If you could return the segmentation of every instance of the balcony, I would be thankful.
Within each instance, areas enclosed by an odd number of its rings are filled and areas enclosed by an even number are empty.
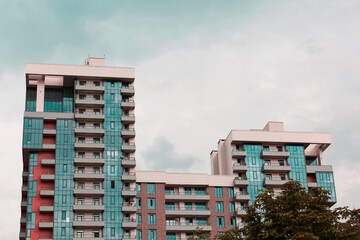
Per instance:
[[[20,222],[22,224],[26,224],[27,220],[25,217],[21,217]]]
[[[102,237],[95,237],[91,235],[92,236],[88,236],[84,235],[84,237],[77,236],[71,239],[74,240],[104,240],[104,238]]]
[[[309,182],[307,183],[309,188],[318,187],[318,186],[317,182]]]
[[[307,167],[306,165],[306,172],[308,173],[325,172],[333,172],[332,166],[331,165],[327,165],[315,166],[317,165],[312,166],[308,165]]]
[[[26,194],[28,191],[28,186],[22,186],[22,190],[23,194]]]
[[[135,194],[137,194],[135,190],[129,190],[131,189],[125,190],[127,189],[123,190],[122,191],[122,196],[133,197],[137,195]]]
[[[123,221],[122,222],[122,228],[127,229],[133,229],[137,227],[137,222],[135,221],[129,221],[125,220]]]
[[[135,134],[135,129],[126,129],[121,131],[121,135],[124,137],[131,137],[131,138],[135,137],[136,133]]]
[[[128,100],[130,101],[125,101],[121,102],[121,107],[124,109],[134,109],[135,107],[135,102],[132,100]]]
[[[184,224],[166,225],[166,231],[173,232],[191,232],[196,231],[197,226],[198,227],[202,229],[203,231],[210,232],[211,230],[211,225],[200,225],[192,224],[192,225],[184,223]]]
[[[75,211],[94,212],[100,212],[104,211],[104,205],[96,204],[77,204],[73,205],[73,207],[74,212]]]
[[[241,179],[238,177],[237,176],[234,180],[234,185],[237,186],[247,186],[249,183],[250,182],[246,179]]]
[[[264,163],[263,167],[263,171],[266,172],[271,173],[288,172],[292,171],[291,170],[291,166],[285,164],[283,165],[265,165]]]
[[[121,90],[121,94],[124,95],[129,96],[133,96],[135,93],[134,87],[133,86],[130,86],[126,87],[122,87]]]
[[[75,128],[75,133],[79,133],[83,135],[104,135],[105,133],[105,132],[104,128],[85,127],[77,127],[79,128]]]
[[[273,177],[269,179],[267,178],[264,179],[264,185],[267,186],[281,187],[282,186],[289,181],[288,179],[284,178],[277,178]]]
[[[246,172],[248,168],[247,165],[241,165],[238,163],[234,163],[233,166],[233,172]]]
[[[130,236],[124,235],[122,239],[123,240],[137,240],[137,237],[135,236]]]
[[[180,201],[208,201],[210,200],[210,196],[207,194],[199,195],[192,193],[194,192],[188,193],[173,193],[165,192],[165,200]]]
[[[133,213],[137,212],[137,206],[135,205],[124,204],[122,207],[122,212],[129,213]]]
[[[136,181],[136,174],[134,173],[123,173],[122,178],[123,181],[132,182]]]
[[[122,161],[122,166],[127,167],[135,167],[136,165],[136,163],[135,158],[123,158]]]
[[[42,148],[46,150],[55,150],[56,148],[56,144],[43,144]]]
[[[20,232],[19,237],[20,238],[26,238],[26,232]]]
[[[237,208],[236,213],[237,216],[241,216],[246,215],[246,210],[241,208]]]
[[[86,119],[95,120],[103,120],[105,119],[105,115],[103,113],[99,113],[83,112],[76,112],[75,115],[75,119],[86,120]]]
[[[44,221],[46,220],[40,220],[39,224],[39,228],[42,229],[52,229],[53,227],[53,222],[48,222],[48,220]]]
[[[290,152],[286,151],[277,151],[267,150],[263,150],[261,151],[261,155],[262,157],[273,158],[288,158],[290,156]]]
[[[21,204],[21,208],[22,210],[26,210],[27,206],[27,201],[22,201]]]
[[[80,221],[74,220],[73,223],[73,227],[91,228],[96,227],[104,227],[104,221],[99,221],[101,220],[94,221],[88,220]]]
[[[42,159],[41,161],[41,165],[44,166],[55,166],[55,159]]]
[[[194,208],[178,207],[177,208],[171,209],[166,209],[165,212],[167,216],[210,216],[210,210],[206,208],[202,209],[203,208],[197,208],[199,209]]]
[[[235,195],[235,200],[238,201],[249,201],[250,199],[250,195],[246,194],[242,194],[238,193]]]
[[[74,164],[77,165],[81,165],[86,164],[88,166],[93,166],[104,165],[105,160],[102,158],[97,158],[85,157],[83,158],[75,158],[74,160]]]
[[[74,179],[79,180],[103,180],[105,175],[101,172],[87,171],[75,171],[74,175]]]
[[[103,86],[87,85],[75,85],[75,89],[76,91],[80,91],[97,92],[103,92],[105,91],[105,87]]]
[[[104,195],[105,190],[101,188],[97,188],[85,186],[86,187],[80,188],[75,188],[74,191],[74,195],[91,196],[100,196]]]
[[[51,189],[47,190],[40,190],[40,196],[43,197],[53,197],[54,195],[54,190],[49,190]]]
[[[123,115],[121,116],[121,120],[123,123],[124,124],[130,124],[135,122],[135,115],[133,114],[129,114],[127,115]]]
[[[97,149],[101,150],[105,148],[105,144],[101,141],[88,140],[82,141],[84,140],[79,140],[75,142],[75,148],[78,149],[90,149],[92,150]]]
[[[245,150],[241,149],[233,149],[232,152],[232,158],[242,158],[246,157],[247,154]]]
[[[54,206],[46,206],[42,205],[44,206],[40,206],[40,212],[43,213],[50,213],[54,211]]]
[[[123,143],[121,147],[121,150],[125,152],[135,152],[136,150],[136,148],[135,143]]]
[[[22,176],[24,179],[28,179],[29,175],[29,172],[25,171],[23,171]]]
[[[79,106],[96,107],[102,107],[104,105],[105,101],[103,100],[87,99],[75,99],[75,105]]]
[[[41,175],[41,181],[44,182],[54,182],[55,178],[55,177],[54,173],[49,173],[43,172]]]
[[[43,129],[43,134],[46,135],[56,135],[56,129]]]

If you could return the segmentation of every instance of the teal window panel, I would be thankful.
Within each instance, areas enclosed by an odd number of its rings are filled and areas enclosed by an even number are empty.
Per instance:
[[[136,219],[139,226],[140,225],[142,224],[142,217],[141,213],[137,213],[136,215]]]
[[[216,201],[216,212],[224,212],[224,208],[223,203],[222,201],[218,201],[217,203]]]
[[[316,175],[317,183],[318,187],[320,187],[325,190],[329,192],[330,201],[332,202],[336,202],[336,195],[334,182],[333,173],[325,172],[317,172]]]
[[[168,210],[175,210],[175,206],[174,203],[170,202],[172,203],[168,202],[166,202],[165,205],[165,209]]]
[[[23,148],[40,149],[42,148],[43,134],[43,119],[31,118],[24,118],[23,144]]]
[[[205,203],[195,203],[195,209],[198,210],[206,210],[206,206]]]
[[[62,88],[45,88],[44,105],[44,112],[62,112]]]
[[[288,163],[291,167],[291,170],[289,174],[290,179],[292,179],[300,182],[301,185],[307,189],[307,182],[306,165],[306,161],[304,151],[304,146],[288,145],[286,147],[286,152],[287,150],[290,154],[290,155],[288,159]]]
[[[138,229],[136,231],[136,236],[137,240],[142,240],[142,230]]]
[[[148,225],[156,225],[156,214],[155,213],[152,213],[148,214]]]
[[[166,240],[176,240],[176,234],[172,233],[167,233],[166,236]]]
[[[231,217],[230,220],[231,228],[235,228],[236,226],[236,218],[235,217]]]
[[[148,209],[156,209],[156,199],[154,198],[148,198]]]
[[[37,91],[36,87],[28,87],[26,91],[26,104],[25,108],[27,112],[28,111],[35,112],[36,111],[36,107]]]
[[[235,211],[235,203],[233,202],[229,202],[229,209],[230,213],[236,212]]]
[[[195,195],[205,195],[205,189],[203,188],[195,188]]]
[[[223,197],[223,191],[222,187],[215,187],[215,197],[219,197],[217,198]]]
[[[156,230],[154,229],[149,229],[148,232],[148,240],[156,240],[157,238]]]
[[[150,194],[155,194],[155,184],[153,183],[148,183],[147,186],[147,193]]]
[[[230,187],[228,189],[229,198],[233,198],[234,196],[234,188]]]
[[[224,217],[217,217],[217,227],[220,228],[225,228],[225,224]]]

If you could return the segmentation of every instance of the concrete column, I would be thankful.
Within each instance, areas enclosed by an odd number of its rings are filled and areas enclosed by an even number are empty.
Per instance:
[[[44,101],[45,87],[45,83],[43,78],[37,80],[37,95],[36,108],[36,112],[43,112],[44,110]]]

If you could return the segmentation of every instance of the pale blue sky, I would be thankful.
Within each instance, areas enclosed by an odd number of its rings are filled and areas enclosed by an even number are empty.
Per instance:
[[[8,1],[0,0],[1,17],[0,26],[0,78],[2,89],[0,96],[0,131],[4,137],[0,138],[0,158],[5,168],[0,168],[0,189],[1,195],[0,236],[4,239],[14,239],[18,236],[20,212],[20,193],[22,164],[21,145],[25,89],[24,71],[26,62],[82,64],[89,53],[98,58],[106,54],[107,65],[117,66],[132,66],[136,68],[136,91],[137,169],[165,169],[174,171],[210,172],[209,152],[216,147],[218,139],[225,138],[231,129],[260,129],[270,120],[285,122],[285,129],[291,131],[322,131],[331,133],[333,142],[325,154],[325,162],[333,165],[339,206],[348,205],[360,208],[360,104],[360,0],[339,1],[335,0],[239,1]]]

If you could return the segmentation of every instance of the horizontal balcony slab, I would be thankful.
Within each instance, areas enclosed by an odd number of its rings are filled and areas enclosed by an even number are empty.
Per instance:
[[[241,216],[246,215],[246,211],[247,210],[243,209],[238,208],[236,211],[236,215],[239,216]]]
[[[86,113],[82,114],[80,113],[76,113],[75,116],[76,119],[88,119],[97,120],[101,120],[105,119],[105,115],[103,114],[94,114]]]
[[[55,159],[42,159],[41,161],[41,165],[44,166],[55,166]]]
[[[291,170],[291,166],[287,166],[273,165],[264,165],[263,167],[263,171],[266,172],[290,172]]]
[[[51,112],[33,112],[25,111],[24,113],[24,117],[29,118],[43,118],[44,120],[48,120],[65,119],[73,119],[74,117],[74,113],[69,113]]]
[[[19,237],[20,238],[25,238],[26,236],[26,232],[20,232]]]
[[[307,184],[309,185],[307,186],[311,188],[312,187],[318,187],[318,184],[315,182],[308,182]]]
[[[123,174],[122,176],[122,180],[125,181],[136,181],[136,175],[129,175]]]
[[[332,166],[330,165],[323,165],[319,166],[306,166],[306,172],[308,173],[325,172],[333,172]]]
[[[275,158],[279,158],[277,157],[284,158],[288,158],[290,156],[290,152],[286,151],[266,151],[262,150],[261,155],[262,157]]]
[[[267,186],[282,186],[288,182],[290,180],[273,180],[265,179],[264,181],[264,185]]]
[[[41,177],[41,181],[46,182],[53,182],[55,179],[55,175],[53,174],[42,174]]]
[[[82,164],[91,165],[102,165],[106,162],[105,161],[103,158],[75,158],[74,160],[74,164],[77,165],[84,165]]]
[[[104,205],[96,205],[84,204],[82,205],[76,204],[74,205],[73,206],[73,210],[76,211],[104,211]]]
[[[134,109],[135,107],[135,102],[121,102],[121,107],[124,109]]]
[[[247,186],[249,183],[249,181],[247,180],[235,178],[234,181],[234,185],[237,186]]]
[[[135,94],[135,89],[133,88],[121,88],[121,94],[124,95],[131,96]]]
[[[53,197],[54,195],[54,190],[40,190],[40,196],[45,197]]]
[[[27,202],[26,201],[22,201],[21,204],[21,208],[26,208],[27,206]]]
[[[122,206],[122,212],[137,212],[137,207],[135,206],[130,206],[124,205],[126,206]]]
[[[39,222],[39,228],[42,229],[49,229],[53,228],[53,222]]]
[[[75,105],[79,105],[94,106],[103,106],[105,103],[105,101],[103,100],[85,99],[75,99]]]
[[[56,148],[56,144],[43,144],[42,148],[48,150],[55,150]]]
[[[91,196],[104,195],[104,189],[74,189],[74,195],[84,195]]]
[[[190,194],[192,195],[182,194],[166,194],[165,196],[165,200],[180,201],[206,201],[210,200],[210,196],[208,195],[198,195]]]
[[[74,179],[81,180],[100,180],[104,179],[105,174],[101,173],[74,173]]]
[[[56,129],[43,129],[43,134],[46,135],[56,135]]]
[[[20,219],[20,223],[26,223],[27,221],[27,219],[23,217]]]
[[[105,129],[101,128],[75,128],[75,133],[79,134],[88,135],[94,135],[98,134],[99,135],[103,135],[105,133]]]
[[[122,227],[125,229],[133,229],[137,227],[137,222],[129,222],[123,221],[122,223]]]
[[[136,150],[136,146],[134,145],[122,145],[121,148],[122,151],[131,152],[137,151]]]
[[[136,165],[136,161],[134,160],[122,160],[122,166],[124,166],[135,167]]]
[[[210,210],[187,210],[183,209],[185,210],[165,210],[166,215],[173,216],[206,216],[210,216]]]
[[[137,194],[135,190],[123,190],[122,192],[122,196],[136,196],[136,194]]]
[[[245,150],[233,150],[232,153],[232,158],[235,158],[246,157],[247,154]]]
[[[78,91],[95,92],[104,92],[106,87],[102,86],[86,85],[75,85],[75,90]]]
[[[248,168],[246,165],[239,165],[235,164],[234,166],[233,164],[233,171],[236,172],[246,172]]]
[[[236,194],[235,196],[235,200],[240,201],[249,201],[250,199],[250,195],[246,195]]]
[[[28,186],[22,186],[22,192],[27,192],[28,190]]]
[[[23,179],[24,178],[28,178],[29,176],[29,172],[25,172],[25,170],[22,174]]]
[[[166,231],[175,232],[191,232],[196,231],[197,227],[201,228],[202,230],[207,232],[211,231],[211,226],[207,225],[166,225]]]
[[[104,238],[102,237],[75,237],[71,239],[75,240],[104,240]]]
[[[100,227],[104,227],[104,221],[73,221],[73,227],[81,227],[85,228]]]
[[[135,121],[135,116],[121,116],[121,121],[124,123],[134,123]]]
[[[103,149],[105,148],[105,144],[103,143],[75,143],[75,148],[80,149]]]
[[[135,137],[136,134],[135,131],[129,130],[122,130],[121,133],[122,136],[133,137]]]
[[[49,213],[54,211],[54,207],[52,206],[40,206],[40,212],[45,213]]]

